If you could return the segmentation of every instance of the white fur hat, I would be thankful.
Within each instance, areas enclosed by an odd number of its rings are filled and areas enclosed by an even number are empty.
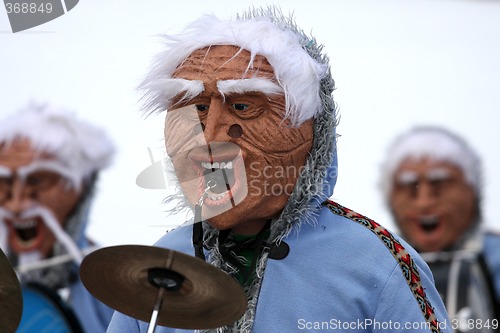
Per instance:
[[[443,128],[434,126],[418,126],[403,134],[397,137],[387,151],[387,157],[381,168],[381,173],[380,186],[387,200],[392,190],[392,179],[396,171],[401,163],[408,158],[416,160],[424,158],[428,158],[433,161],[442,161],[450,163],[460,168],[464,175],[467,182],[474,188],[477,198],[480,199],[482,192],[482,165],[481,160],[475,151],[470,147],[466,141],[457,135]]]
[[[89,177],[94,173],[110,165],[114,151],[114,147],[110,139],[103,130],[77,118],[76,114],[67,110],[47,105],[31,105],[15,113],[0,121],[0,143],[8,143],[17,138],[28,138],[35,150],[48,153],[55,156],[58,162],[71,171],[73,185],[78,186],[85,179]]]
[[[141,86],[146,99],[145,112],[163,112],[169,105],[169,100],[165,84],[179,65],[195,50],[214,45],[234,45],[251,52],[251,62],[256,55],[262,55],[267,59],[273,68],[277,79],[284,91],[286,99],[286,116],[296,125],[319,115],[324,110],[320,94],[320,81],[329,74],[328,65],[311,57],[306,49],[316,45],[315,40],[311,39],[304,40],[306,36],[286,27],[281,27],[279,22],[273,22],[273,17],[270,12],[276,14],[277,9],[270,8],[266,10],[255,10],[246,16],[236,18],[232,20],[222,20],[212,15],[206,15],[190,24],[184,32],[176,35],[165,35],[167,49],[159,54],[153,67]]]

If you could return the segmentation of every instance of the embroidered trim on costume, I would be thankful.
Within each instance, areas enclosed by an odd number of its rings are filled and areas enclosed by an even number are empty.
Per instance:
[[[385,228],[376,222],[345,207],[331,200],[328,200],[323,204],[327,207],[335,214],[345,217],[364,226],[375,234],[391,252],[393,256],[397,261],[408,284],[413,294],[419,305],[421,310],[433,333],[440,333],[439,325],[432,306],[428,300],[420,279],[420,275],[413,259],[401,243]]]

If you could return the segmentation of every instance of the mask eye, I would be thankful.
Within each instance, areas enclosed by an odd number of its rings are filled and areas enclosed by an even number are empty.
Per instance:
[[[9,196],[9,191],[10,193],[11,189],[13,183],[13,179],[10,177],[0,177],[0,200],[4,200],[5,198]]]
[[[417,181],[413,181],[415,182],[410,182],[403,184],[401,184],[398,186],[399,190],[407,196],[411,198],[416,198],[419,188],[419,182]]]
[[[26,186],[31,189],[37,191],[48,189],[58,183],[61,179],[59,175],[52,172],[40,171],[32,174],[27,177],[26,182]]]
[[[209,106],[208,105],[200,104],[196,104],[196,108],[199,112],[203,112],[208,110],[209,108]]]
[[[11,186],[13,182],[13,179],[10,177],[0,177],[0,189],[7,188]]]
[[[232,107],[237,111],[244,111],[248,109],[248,104],[238,103],[234,103],[236,104],[231,104]]]

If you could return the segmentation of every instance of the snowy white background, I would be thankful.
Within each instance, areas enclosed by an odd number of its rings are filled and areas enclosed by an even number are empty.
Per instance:
[[[227,18],[252,6],[278,4],[285,13],[294,12],[297,23],[306,31],[310,31],[325,48],[331,59],[333,73],[337,86],[335,97],[341,116],[339,128],[339,178],[334,197],[337,201],[394,229],[377,187],[378,169],[390,140],[415,124],[441,124],[463,135],[482,155],[485,167],[484,212],[487,227],[500,230],[500,84],[500,1],[490,0],[316,0],[302,1],[192,0],[186,1],[140,0],[82,0],[72,11],[50,22],[23,32],[12,34],[5,9],[0,6],[0,117],[13,112],[31,101],[52,103],[73,109],[83,118],[106,128],[117,145],[117,154],[113,166],[102,174],[89,228],[90,236],[104,245],[125,243],[151,244],[169,228],[182,222],[182,217],[167,215],[161,202],[166,190],[145,190],[135,184],[135,177],[150,164],[148,146],[157,160],[163,157],[162,142],[163,116],[142,117],[136,88],[149,66],[152,58],[161,48],[158,34],[177,31],[206,12]]]

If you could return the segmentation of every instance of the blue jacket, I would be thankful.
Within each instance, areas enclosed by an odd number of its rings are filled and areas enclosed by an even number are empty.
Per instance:
[[[112,309],[105,305],[89,293],[80,280],[79,280],[70,286],[70,297],[68,301],[85,333],[104,333],[106,330],[114,311]]]
[[[399,265],[383,242],[367,228],[351,220],[333,213],[325,207],[320,210],[316,225],[304,224],[297,233],[292,233],[284,240],[290,247],[290,254],[282,260],[268,259],[256,311],[253,332],[258,333],[302,332],[413,332],[417,333],[430,332],[418,303],[407,284]],[[432,276],[426,264],[412,248],[403,241],[399,240],[413,258],[420,273],[421,281],[438,320],[442,332],[451,332],[452,323],[448,322],[443,304],[433,285]],[[182,227],[168,233],[159,240],[156,245],[195,255],[191,241],[192,227]],[[115,312],[112,322],[108,329],[108,333],[120,333],[147,332],[147,324]],[[155,333],[189,332],[185,330],[157,327]]]
[[[500,235],[496,233],[489,232],[484,235],[484,239],[483,250],[485,259],[491,272],[492,280],[496,293],[497,301],[500,306]]]

